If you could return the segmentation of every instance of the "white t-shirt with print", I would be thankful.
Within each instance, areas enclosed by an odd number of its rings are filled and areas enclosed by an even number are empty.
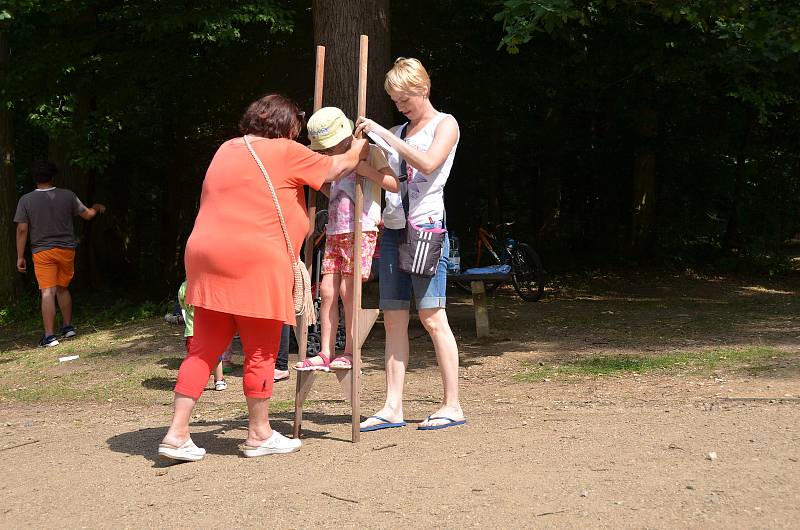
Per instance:
[[[444,220],[444,188],[449,177],[458,143],[458,137],[443,164],[430,174],[422,173],[407,162],[407,179],[409,198],[409,217],[412,223],[416,225]],[[385,228],[396,229],[405,228],[405,215],[402,204],[401,194],[386,191],[386,205],[383,212]],[[419,151],[426,152],[432,145],[436,128],[441,121],[451,115],[440,112],[426,124],[424,128],[411,136],[406,136],[404,141]],[[400,158],[394,154],[389,157],[390,168],[400,176]],[[394,132],[396,136],[400,137],[403,125]]]

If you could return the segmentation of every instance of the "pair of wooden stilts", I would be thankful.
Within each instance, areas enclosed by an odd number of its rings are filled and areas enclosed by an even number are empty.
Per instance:
[[[352,406],[351,431],[351,438],[354,443],[359,440],[360,406],[361,346],[378,317],[379,309],[362,309],[361,260],[362,223],[360,214],[363,210],[364,195],[363,191],[364,177],[359,176],[356,180],[353,263],[352,321],[353,336],[352,368],[348,370],[335,370],[336,376],[341,384],[346,398]],[[294,437],[299,438],[302,428],[303,404],[313,385],[317,371],[297,371],[296,384],[294,425]],[[368,36],[360,35],[357,106],[358,116],[366,116],[367,69],[368,55]],[[304,263],[311,272],[313,257],[313,231],[316,214],[316,191],[309,189],[308,214],[311,226],[305,242]],[[317,46],[314,97],[314,112],[322,108],[325,54],[325,46]],[[306,317],[299,317],[295,330],[301,363],[306,357],[308,334],[308,323]]]

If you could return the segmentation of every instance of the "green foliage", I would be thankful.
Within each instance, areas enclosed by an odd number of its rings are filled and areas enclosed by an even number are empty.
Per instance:
[[[514,236],[537,247],[549,271],[648,261],[694,267],[708,262],[781,271],[782,242],[800,231],[800,65],[800,5],[790,0],[697,0],[509,0],[501,3],[482,0],[392,0],[392,56],[419,56],[431,74],[433,104],[458,118],[462,136],[446,197],[449,225],[461,238],[465,264],[469,264],[472,229],[485,221],[515,220]],[[310,109],[313,78],[311,2],[280,0],[110,0],[7,0],[0,10],[0,30],[9,36],[13,51],[9,77],[0,81],[0,105],[13,109],[19,192],[31,189],[27,168],[32,157],[49,156],[61,167],[60,185],[74,189],[85,202],[106,202],[109,214],[83,230],[76,280],[109,289],[136,290],[140,298],[160,299],[174,292],[183,279],[183,250],[195,217],[204,172],[218,144],[237,134],[235,125],[245,105],[268,90],[286,93]],[[643,226],[644,238],[634,241],[634,188],[642,182],[641,160],[652,160],[651,216]]]
[[[76,315],[86,326],[108,326],[160,316],[171,310],[175,302],[172,298],[160,301],[146,300],[132,300],[122,297],[114,297],[106,293],[91,295],[87,298],[81,298],[76,305],[75,309]],[[0,307],[0,327],[12,328],[25,332],[41,329],[40,297],[28,296],[11,304]]]
[[[166,302],[158,303],[148,300],[140,302],[135,302],[124,299],[117,299],[113,303],[107,304],[99,304],[97,300],[82,309],[84,317],[87,322],[95,326],[124,323],[125,322],[149,318],[162,315],[167,311],[171,309],[171,305]]]
[[[15,54],[13,60],[14,71],[9,83],[3,89],[3,102],[27,117],[28,123],[51,138],[62,141],[70,153],[69,164],[88,170],[103,171],[114,161],[113,142],[145,119],[157,120],[164,107],[159,97],[181,90],[183,97],[191,97],[193,85],[187,78],[195,77],[213,50],[248,43],[248,31],[267,31],[275,34],[292,32],[292,11],[279,3],[267,0],[245,1],[160,2],[155,0],[124,2],[85,1],[13,1],[7,8]],[[155,84],[163,85],[159,93],[144,93]]]
[[[224,1],[216,0],[164,2],[153,0],[118,1],[78,0],[65,2],[13,1],[6,8],[11,17],[5,22],[13,50],[10,76],[0,85],[0,103],[13,109],[16,122],[18,173],[21,190],[29,189],[27,167],[31,158],[49,155],[62,170],[59,183],[76,191],[85,202],[99,201],[109,205],[109,214],[91,235],[103,242],[97,258],[100,270],[111,272],[88,280],[94,283],[136,282],[157,293],[178,284],[182,275],[182,245],[191,229],[204,171],[216,146],[236,133],[234,124],[246,103],[268,90],[294,93],[303,79],[288,81],[274,72],[295,58],[311,55],[308,49],[299,51],[293,41],[301,38],[293,35],[297,3],[279,0]],[[86,254],[79,261],[86,264],[95,258]],[[87,240],[84,252],[95,246]],[[84,270],[77,277],[86,279]]]
[[[499,46],[517,54],[521,45],[529,43],[538,31],[568,43],[589,57],[593,47],[593,30],[610,26],[616,21],[625,20],[625,31],[636,32],[666,24],[672,26],[667,32],[657,31],[653,36],[653,44],[671,51],[690,55],[693,68],[682,70],[694,77],[710,70],[727,77],[727,94],[755,107],[764,121],[781,105],[795,100],[794,91],[778,76],[795,73],[800,51],[800,4],[785,0],[705,0],[689,3],[679,0],[664,0],[653,2],[638,0],[507,0],[494,18],[502,23],[505,33]],[[667,69],[660,76],[676,75]]]
[[[638,176],[618,163],[628,155],[631,165],[638,153],[649,152],[655,161],[655,214],[648,229],[651,243],[668,255],[708,260],[721,250],[757,260],[773,254],[798,228],[798,141],[789,131],[798,126],[797,110],[800,99],[800,5],[790,0],[727,1],[635,0],[508,0],[494,19],[504,24],[500,47],[517,57],[517,66],[533,74],[548,54],[560,57],[564,68],[549,69],[541,85],[548,97],[537,98],[543,116],[556,116],[576,127],[560,138],[574,145],[564,148],[571,156],[559,159],[577,170],[574,174],[596,197],[583,204],[584,211],[597,221],[593,226],[610,231],[628,231],[631,204],[604,196],[607,192],[591,183],[590,174],[602,174],[609,163],[617,174],[600,180],[607,186],[628,188]],[[644,116],[654,116],[657,128],[650,137],[643,136]],[[624,249],[623,238],[619,242],[604,241],[600,247]],[[581,239],[593,241],[590,224],[583,220],[577,225],[589,230]],[[560,180],[561,206],[568,182]],[[613,209],[621,213],[613,224]],[[534,125],[547,127],[547,118]],[[591,204],[597,200],[600,210],[594,211]]]
[[[27,330],[37,329],[41,327],[40,299],[31,295],[27,295],[19,299],[0,306],[0,328],[2,328],[14,325],[15,327]]]
[[[99,16],[99,21],[106,23],[127,26],[137,33],[144,42],[157,41],[177,35],[183,35],[203,43],[228,44],[243,40],[242,28],[251,25],[265,26],[274,32],[292,31],[292,11],[276,2],[270,0],[235,2],[223,0],[207,0],[202,2],[172,2],[165,4],[157,1],[127,2],[123,5],[117,6]]]

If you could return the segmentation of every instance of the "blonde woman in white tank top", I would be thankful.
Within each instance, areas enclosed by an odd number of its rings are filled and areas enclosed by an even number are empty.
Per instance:
[[[466,422],[458,397],[458,348],[447,318],[445,306],[447,243],[435,278],[427,279],[406,275],[396,270],[396,247],[400,229],[405,228],[405,217],[399,194],[387,193],[387,205],[383,213],[385,228],[381,249],[380,272],[381,298],[386,334],[385,357],[387,395],[384,407],[361,423],[361,430],[366,431],[405,426],[402,395],[409,356],[408,332],[410,297],[413,290],[421,322],[431,336],[442,376],[444,391],[442,405],[418,425],[421,430],[434,430],[460,425]],[[398,109],[407,119],[405,140],[400,138],[403,125],[388,130],[372,120],[362,117],[358,119],[356,130],[378,134],[400,155],[389,160],[393,170],[399,175],[401,157],[406,161],[410,204],[409,216],[416,225],[434,224],[440,226],[444,219],[443,191],[449,175],[459,138],[458,124],[453,116],[438,112],[429,99],[431,83],[427,73],[419,60],[399,58],[386,76],[384,87]]]

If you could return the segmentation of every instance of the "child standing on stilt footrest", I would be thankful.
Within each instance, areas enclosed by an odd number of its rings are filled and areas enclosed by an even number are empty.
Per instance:
[[[356,171],[322,189],[329,197],[327,233],[325,251],[322,267],[320,325],[321,329],[321,349],[319,355],[297,363],[294,368],[299,371],[329,371],[333,369],[350,369],[352,365],[353,339],[352,317],[353,269],[356,177],[360,175],[366,177],[362,217],[361,268],[362,280],[368,280],[376,245],[380,220],[380,189],[398,192],[399,183],[381,150],[371,145],[368,159],[360,163]],[[316,112],[309,120],[307,126],[311,149],[329,155],[334,155],[346,152],[353,139],[353,125],[339,108],[325,107]],[[331,360],[335,347],[336,332],[339,320],[338,301],[340,295],[344,303],[345,314],[346,343],[342,355]]]

